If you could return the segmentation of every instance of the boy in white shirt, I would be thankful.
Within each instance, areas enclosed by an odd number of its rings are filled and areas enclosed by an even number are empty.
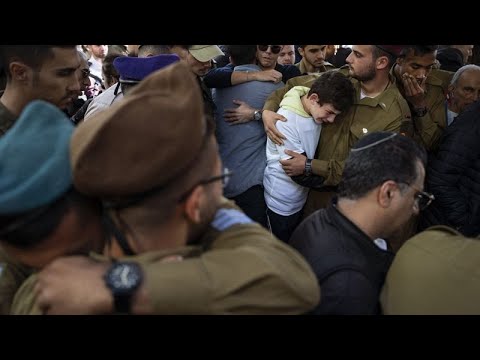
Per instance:
[[[279,161],[290,158],[283,150],[289,149],[306,156],[310,159],[314,158],[323,122],[332,123],[338,114],[348,110],[354,101],[354,89],[350,80],[345,76],[337,71],[331,71],[325,73],[314,82],[311,89],[301,86],[296,86],[286,93],[277,112],[286,118],[287,122],[277,122],[276,126],[287,138],[282,145],[277,145],[268,138],[266,147],[267,163],[264,175],[264,191],[269,225],[274,235],[283,241],[288,242],[291,234],[300,221],[303,207],[307,198],[309,188],[304,186],[315,187],[322,185],[324,178],[307,172],[307,176],[289,177],[284,171]]]

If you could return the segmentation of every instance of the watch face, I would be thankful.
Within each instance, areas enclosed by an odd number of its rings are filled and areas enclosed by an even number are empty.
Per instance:
[[[262,113],[259,111],[255,111],[254,116],[254,120],[258,121],[261,120],[262,116]]]
[[[121,262],[113,265],[107,275],[107,284],[113,292],[117,294],[128,293],[136,289],[141,282],[142,276],[142,272],[140,268],[136,263]]]

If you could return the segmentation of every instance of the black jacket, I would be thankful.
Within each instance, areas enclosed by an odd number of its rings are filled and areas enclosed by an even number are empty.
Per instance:
[[[290,244],[304,256],[316,274],[321,290],[321,299],[319,305],[313,310],[313,314],[380,314],[379,295],[385,279],[386,274],[393,260],[394,255],[390,250],[385,251],[378,248],[372,240],[347,218],[340,213],[332,202],[326,209],[318,210],[301,223],[290,239]]]
[[[480,100],[471,105],[445,130],[437,153],[430,156],[428,165],[426,186],[427,190],[433,193],[436,199],[432,203],[421,215],[420,230],[432,225],[441,224],[455,228],[467,236],[475,236],[480,234]]]

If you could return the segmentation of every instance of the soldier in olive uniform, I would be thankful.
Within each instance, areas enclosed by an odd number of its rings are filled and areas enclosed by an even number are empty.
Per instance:
[[[57,260],[40,272],[37,279],[28,280],[16,295],[13,313],[181,313],[185,314],[242,313],[303,313],[315,306],[319,298],[318,284],[309,266],[297,252],[280,242],[238,210],[225,208],[222,196],[222,183],[230,174],[222,170],[216,142],[204,115],[201,95],[193,75],[185,64],[177,63],[147,78],[128,94],[123,101],[100,113],[75,131],[70,145],[74,184],[81,192],[104,199],[103,221],[108,232],[105,254],[109,258],[70,258]],[[187,136],[189,147],[181,146]],[[39,295],[34,300],[32,290]]]
[[[294,65],[300,70],[302,75],[306,75],[314,73],[322,73],[329,70],[335,69],[335,66],[325,60],[326,56],[327,46],[329,45],[299,45],[298,50],[302,57],[301,61]]]
[[[0,62],[3,66],[7,80],[5,89],[0,100],[0,138],[4,135],[13,125],[25,106],[34,99],[43,99],[63,109],[67,108],[80,93],[80,85],[76,72],[80,66],[80,62],[75,45],[3,45],[0,50]],[[23,266],[6,254],[0,246],[0,266],[1,270],[0,285],[0,314],[7,313],[9,306],[2,305],[11,303],[14,292],[31,271],[28,267]]]
[[[441,71],[433,70],[436,58],[437,45],[405,45],[400,53],[396,63],[392,69],[392,73],[396,79],[398,87],[401,93],[408,102],[412,113],[413,135],[414,139],[425,147],[429,151],[433,151],[447,125],[447,115],[445,103],[447,90],[449,83],[448,79],[442,79],[442,76],[437,76]]]
[[[417,315],[455,315],[480,314],[480,279],[478,275],[480,270],[480,238],[467,238],[460,233],[446,226],[434,226],[410,239],[404,244],[397,254],[387,274],[380,298],[384,314],[391,315],[410,314]]]
[[[395,58],[395,47],[381,44],[381,48],[375,45],[354,45],[353,50],[347,59],[349,66],[338,70],[350,74],[355,90],[355,102],[348,112],[341,115],[335,123],[324,125],[318,146],[315,159],[308,159],[302,155],[285,150],[293,159],[282,161],[284,170],[290,172],[290,176],[305,174],[305,166],[311,167],[314,174],[324,177],[326,186],[336,186],[341,178],[344,162],[353,144],[363,136],[373,131],[384,131],[401,132],[403,128],[410,128],[410,111],[407,103],[398,90],[393,79],[389,72]],[[267,134],[273,142],[281,144],[283,135],[279,134],[275,127],[274,123],[277,119],[286,120],[281,116],[275,113],[285,93],[294,86],[310,86],[320,74],[299,77],[289,80],[284,88],[278,90],[267,99],[262,116],[264,121]],[[304,216],[308,215],[319,208],[325,207],[333,194],[326,188],[324,192],[310,191],[304,210]]]

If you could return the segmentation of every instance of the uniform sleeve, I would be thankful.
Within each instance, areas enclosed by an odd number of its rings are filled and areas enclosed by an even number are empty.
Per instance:
[[[15,315],[41,315],[42,313],[39,308],[35,304],[35,298],[33,290],[36,280],[36,275],[31,275],[22,285],[19,289],[15,295],[12,305],[10,314]]]
[[[284,87],[277,90],[271,94],[265,102],[263,109],[272,111],[276,112],[279,108],[281,102],[284,96],[289,90],[295,86],[302,86],[311,87],[314,81],[319,76],[311,75],[304,76],[298,76],[291,79],[287,81],[286,85]]]
[[[22,284],[33,271],[33,270],[14,261],[0,248],[0,315],[6,315],[10,313],[11,307],[15,294]]]
[[[313,159],[312,164],[312,172],[316,175],[321,176],[325,178],[324,185],[327,186],[335,186],[339,184],[343,171],[345,161],[332,159],[330,160],[323,160]]]
[[[438,96],[426,115],[422,117],[415,117],[413,113],[412,116],[416,131],[416,136],[418,136],[417,142],[421,143],[425,147],[427,151],[431,151],[435,149],[439,142],[444,130],[444,124],[446,124],[446,115],[445,100],[443,96]]]
[[[231,79],[232,74],[234,70],[233,65],[229,64],[223,67],[210,70],[204,78],[203,81],[205,85],[209,88],[224,88],[232,86]]]
[[[233,226],[221,233],[212,244],[211,249],[200,256],[175,263],[167,263],[155,262],[143,265],[146,278],[146,287],[155,314],[298,314],[307,312],[317,305],[320,293],[315,275],[301,255],[293,249],[275,238],[258,224],[243,224]]]

